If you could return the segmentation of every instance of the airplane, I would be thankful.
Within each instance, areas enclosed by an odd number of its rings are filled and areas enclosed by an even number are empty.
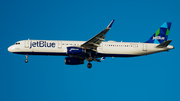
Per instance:
[[[167,51],[175,48],[174,47],[174,46],[168,44],[170,44],[172,40],[167,40],[168,38],[169,33],[171,25],[171,22],[164,22],[160,27],[151,37],[148,41],[142,43],[130,42],[122,42],[110,41],[104,42],[106,33],[110,30],[114,21],[113,19],[108,26],[103,30],[99,33],[87,41],[72,41],[52,40],[29,40],[31,39],[19,41],[9,47],[8,46],[8,51],[12,53],[25,55],[26,56],[25,63],[29,62],[28,61],[28,56],[31,55],[41,55],[66,56],[65,59],[65,64],[70,65],[75,65],[84,64],[84,60],[88,61],[87,67],[91,69],[92,65],[90,62],[94,61],[99,62],[107,57],[130,57],[141,56],[155,53],[160,52]]]

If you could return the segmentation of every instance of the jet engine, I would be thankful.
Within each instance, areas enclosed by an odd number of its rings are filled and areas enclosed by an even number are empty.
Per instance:
[[[84,59],[82,59],[71,57],[66,57],[65,60],[65,64],[70,65],[75,65],[84,64]]]
[[[83,49],[78,47],[67,47],[67,54],[79,54],[86,53],[86,50]]]

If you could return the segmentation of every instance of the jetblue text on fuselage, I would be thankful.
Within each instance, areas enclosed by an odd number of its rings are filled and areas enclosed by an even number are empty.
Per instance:
[[[30,45],[30,49],[33,47],[50,47],[55,48],[55,43],[53,42],[39,41],[32,42],[31,40]]]

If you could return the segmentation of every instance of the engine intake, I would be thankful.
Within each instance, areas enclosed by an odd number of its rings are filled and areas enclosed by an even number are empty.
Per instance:
[[[70,65],[75,65],[84,64],[84,60],[82,59],[71,57],[66,57],[65,60],[65,64]]]
[[[79,54],[86,53],[86,50],[83,49],[78,47],[67,47],[67,54]]]

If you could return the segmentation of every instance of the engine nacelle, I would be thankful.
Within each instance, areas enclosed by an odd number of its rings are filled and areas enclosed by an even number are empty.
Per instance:
[[[86,50],[83,49],[78,47],[67,47],[67,54],[77,54],[86,53]]]
[[[84,64],[84,60],[82,59],[71,57],[66,57],[65,60],[65,64],[70,65],[75,65]]]

